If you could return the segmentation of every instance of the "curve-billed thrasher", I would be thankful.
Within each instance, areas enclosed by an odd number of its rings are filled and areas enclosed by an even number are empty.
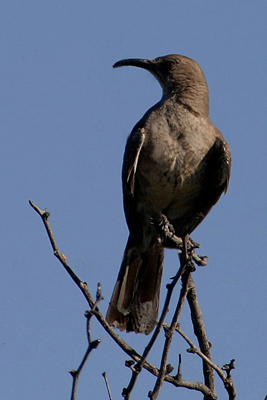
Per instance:
[[[155,326],[158,313],[160,289],[164,255],[164,247],[172,247],[168,240],[162,240],[156,221],[161,221],[164,215],[173,227],[176,236],[183,238],[190,233],[199,225],[222,194],[227,189],[230,173],[231,159],[229,147],[219,130],[214,126],[209,118],[209,97],[206,79],[200,66],[192,59],[179,55],[170,55],[150,60],[130,59],[117,62],[114,67],[129,65],[143,68],[151,72],[162,86],[163,92],[162,99],[148,111],[133,129],[128,139],[125,151],[122,175],[125,214],[130,233],[118,277],[106,317],[109,324],[124,330],[149,334]]]

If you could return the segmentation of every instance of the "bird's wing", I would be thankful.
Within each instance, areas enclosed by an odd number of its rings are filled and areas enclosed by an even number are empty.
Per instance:
[[[199,196],[196,202],[195,206],[199,214],[203,216],[203,218],[197,218],[192,224],[190,231],[194,230],[217,202],[222,193],[226,193],[230,177],[231,163],[231,156],[229,147],[218,130],[219,135],[216,139],[213,145],[205,157],[202,161],[203,166],[199,166],[204,174],[204,178],[201,191],[199,192]]]
[[[218,191],[219,197],[222,193],[227,191],[228,186],[230,177],[231,165],[231,156],[229,147],[225,140],[221,137],[217,137],[208,155],[209,171],[207,175],[209,182],[207,182],[208,187],[210,185],[214,188],[215,192]],[[217,203],[218,197],[215,201]]]
[[[181,236],[190,233],[200,224],[211,209],[217,202],[223,192],[226,192],[230,176],[231,160],[229,147],[222,137],[219,131],[215,141],[190,178],[193,183],[190,187],[195,187],[195,190],[188,193],[185,198],[186,207],[179,208],[177,204],[178,199],[171,204],[164,212],[167,218],[171,218],[171,222],[175,230],[177,236]],[[175,214],[176,210],[180,211],[176,216]]]

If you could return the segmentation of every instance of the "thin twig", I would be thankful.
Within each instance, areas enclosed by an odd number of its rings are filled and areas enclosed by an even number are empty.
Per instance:
[[[203,353],[201,351],[186,334],[182,330],[178,324],[176,328],[176,330],[185,340],[189,345],[191,347],[186,351],[189,353],[196,354],[212,367],[218,374],[220,378],[224,381],[226,377],[221,368],[217,365]]]
[[[42,210],[36,205],[32,201],[28,201],[34,210],[38,213],[41,218],[43,222],[49,238],[52,247],[55,255],[59,260],[67,272],[80,289],[88,302],[90,308],[94,308],[95,302],[93,298],[89,292],[87,288],[87,284],[81,281],[78,277],[68,265],[66,256],[60,252],[55,239],[53,232],[51,228],[48,220],[50,213],[46,210]]]
[[[176,330],[186,341],[190,346],[190,348],[186,352],[196,354],[200,357],[215,370],[218,375],[221,379],[227,391],[230,395],[229,399],[231,400],[235,399],[236,394],[234,389],[231,375],[230,371],[235,368],[234,363],[235,360],[231,360],[230,364],[226,364],[221,368],[217,365],[210,359],[198,349],[188,336],[181,330],[180,326],[177,326]],[[224,369],[227,373],[227,376],[223,371]]]
[[[197,338],[201,351],[208,359],[212,360],[210,348],[211,346],[208,340],[202,313],[198,302],[197,297],[196,288],[192,276],[190,276],[188,284],[189,284],[188,295],[187,293],[187,298],[191,313],[191,318],[194,329],[194,332]],[[210,365],[210,364],[203,360],[203,369],[204,381],[207,386],[215,393],[214,370]]]
[[[181,289],[179,298],[177,306],[169,329],[165,329],[165,342],[161,361],[160,372],[155,384],[153,391],[149,393],[149,398],[152,400],[156,400],[158,396],[164,381],[165,376],[168,372],[167,369],[167,365],[170,348],[172,340],[179,317],[186,298],[187,292],[187,283],[191,268],[191,264],[187,264],[187,262],[181,262],[181,267],[184,270],[182,276],[186,278],[183,279],[183,284]]]
[[[176,377],[177,381],[182,387],[183,384],[183,387],[187,387],[188,389],[200,391],[206,397],[210,399],[211,400],[217,400],[217,396],[213,394],[209,388],[201,382],[188,382],[183,380],[182,377],[182,358],[180,353],[179,356],[178,369]],[[186,385],[189,384],[188,386]]]
[[[91,331],[91,320],[93,315],[92,311],[88,311],[84,314],[87,319],[86,330],[88,341],[88,346],[84,356],[77,370],[71,370],[69,371],[73,378],[73,382],[71,394],[71,400],[75,400],[76,398],[77,387],[78,383],[79,377],[90,355],[92,350],[97,348],[101,341],[100,339],[94,340],[92,340]],[[95,303],[94,308],[96,308],[97,304],[102,300],[101,291],[101,286],[102,285],[98,284],[97,295],[97,300]]]
[[[235,361],[236,360],[232,359],[229,364],[225,364],[222,368],[224,370],[225,370],[227,375],[224,385],[227,391],[229,396],[229,400],[235,400],[236,396],[236,391],[233,382],[231,374],[231,370],[236,368],[234,363]]]
[[[103,372],[102,375],[104,379],[106,386],[108,392],[109,400],[112,400],[112,396],[108,380],[107,375],[107,373],[105,372]]]

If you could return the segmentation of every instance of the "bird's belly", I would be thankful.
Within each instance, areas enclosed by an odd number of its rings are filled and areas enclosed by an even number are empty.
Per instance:
[[[156,211],[162,211],[174,201],[179,202],[179,199],[183,201],[182,197],[180,193],[182,186],[182,178],[180,174],[179,160],[174,157],[171,159],[168,157],[162,157],[161,162],[156,162],[152,159],[140,160],[140,162],[136,177],[139,184],[139,189],[138,190],[140,203],[145,203]],[[178,203],[176,207],[180,207]]]

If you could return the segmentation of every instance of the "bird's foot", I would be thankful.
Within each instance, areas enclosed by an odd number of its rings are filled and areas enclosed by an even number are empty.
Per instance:
[[[161,214],[160,219],[158,222],[158,226],[161,231],[166,235],[169,236],[169,235],[173,236],[175,235],[175,231],[173,225],[172,225],[164,214]]]
[[[151,217],[151,222],[155,227],[157,231],[159,236],[158,239],[164,243],[165,246],[166,244],[167,243],[172,245],[170,247],[175,248],[182,250],[182,239],[178,237],[175,235],[175,231],[173,225],[172,225],[164,214],[160,214],[160,215],[155,218],[156,217]],[[166,248],[167,247],[169,247],[167,244]]]
[[[187,246],[189,250],[191,249],[200,248],[201,246],[200,244],[194,241],[193,240],[191,237],[188,237],[188,241]]]
[[[201,247],[198,243],[194,241],[189,237],[188,236],[187,245],[187,254],[189,259],[193,261],[199,266],[206,266],[208,262],[208,257],[206,256],[202,256],[197,254],[195,250],[196,248],[200,248]]]
[[[176,237],[174,228],[167,218],[164,214],[161,214],[155,218],[156,217],[151,217],[151,223],[155,226],[157,230],[159,235],[159,239],[165,246],[165,247],[178,249],[179,253],[183,251],[183,239],[177,236]],[[188,261],[193,261],[199,266],[206,266],[208,262],[208,257],[204,256],[198,255],[195,250],[201,247],[199,243],[195,242],[189,235],[186,241],[187,245],[187,252],[186,250]]]
[[[208,263],[208,258],[207,256],[203,256],[199,255],[194,251],[196,250],[193,250],[192,258],[195,263],[199,266],[205,267]]]

